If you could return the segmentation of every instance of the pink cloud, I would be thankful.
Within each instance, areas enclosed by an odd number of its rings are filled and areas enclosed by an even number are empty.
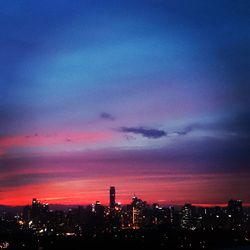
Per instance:
[[[4,155],[8,149],[15,147],[23,148],[28,147],[54,146],[55,145],[64,145],[68,143],[75,144],[92,144],[105,141],[111,140],[115,135],[111,132],[61,132],[63,133],[58,133],[54,135],[40,135],[36,134],[31,136],[20,135],[0,137],[0,155]]]

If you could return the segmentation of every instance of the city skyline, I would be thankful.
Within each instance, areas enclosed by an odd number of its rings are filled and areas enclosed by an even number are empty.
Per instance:
[[[180,1],[162,0],[94,1],[47,0],[40,2],[29,0],[2,1],[0,11],[0,25],[3,35],[0,39],[0,205],[26,205],[32,196],[54,204],[88,204],[97,200],[105,204],[109,203],[107,187],[114,186],[119,191],[115,199],[124,204],[128,203],[134,193],[148,202],[174,205],[187,203],[213,206],[234,199],[244,200],[244,204],[250,204],[250,156],[249,152],[250,144],[250,46],[250,3],[246,1],[223,0],[219,1]]]
[[[79,206],[87,206],[91,204],[97,203],[102,205],[107,206],[112,209],[114,209],[117,205],[121,206],[125,206],[131,203],[131,199],[137,198],[138,196],[135,191],[132,195],[131,193],[129,199],[125,201],[122,203],[119,198],[119,191],[118,194],[118,201],[117,198],[117,194],[116,189],[114,186],[110,186],[110,188],[106,190],[106,196],[107,196],[105,200],[96,199],[92,199],[92,201],[83,201],[79,200],[78,202],[74,203],[56,203],[54,199],[46,199],[37,197],[33,197],[32,200],[32,204],[35,199],[37,202],[41,202],[41,204],[53,205],[58,206],[56,205],[62,206],[60,205],[67,207],[74,206],[72,207]],[[244,206],[246,207],[250,207],[250,203],[247,203],[239,199],[231,198],[230,200],[226,201],[224,201],[224,203],[191,203],[187,200],[182,203],[174,203],[176,202],[169,203],[165,203],[161,201],[154,200],[146,201],[148,205],[158,204],[159,205],[164,207],[168,207],[175,206],[180,207],[186,204],[190,204],[196,207],[207,208],[224,207],[228,206],[228,202],[236,200],[234,201],[244,202]],[[16,205],[10,204],[9,207],[15,206],[20,207],[27,206],[30,202],[31,198],[30,196],[29,202],[20,204],[14,204]],[[0,205],[4,206],[5,205],[6,207],[9,205],[2,204],[0,204]],[[109,196],[107,195],[107,191],[109,191]]]
[[[185,203],[181,207],[169,206],[162,206],[156,203],[150,204],[146,201],[135,195],[131,199],[129,204],[121,204],[116,201],[116,188],[111,185],[106,194],[110,196],[109,204],[105,206],[98,200],[93,203],[83,206],[68,207],[62,206],[52,206],[35,198],[26,206],[15,208],[0,207],[0,248],[13,250],[20,249],[80,249],[87,246],[94,248],[107,246],[111,249],[117,249],[117,247],[122,245],[127,249],[148,249],[149,246],[158,249],[166,249],[166,247],[172,249],[218,249],[219,246],[228,246],[249,247],[250,237],[250,208],[245,207],[241,200],[229,200],[226,206],[222,207],[199,207],[189,203]]]
[[[34,198],[33,196],[32,200],[32,204],[34,200],[42,204],[59,206],[61,205],[67,207],[74,206],[72,207],[79,206],[88,206],[92,204],[98,203],[98,204],[106,206],[112,209],[114,209],[116,205],[123,206],[129,205],[134,198],[140,198],[142,197],[138,196],[134,193],[134,194],[130,196],[130,200],[129,200],[125,203],[121,203],[120,201],[116,201],[116,198],[113,199],[111,193],[110,193],[108,199],[104,202],[103,202],[99,200],[94,200],[93,199],[91,203],[83,202],[85,203],[66,204],[49,203],[49,200],[46,200],[38,198]],[[189,204],[196,207],[204,208],[227,207],[230,201],[235,201],[243,203],[244,202],[244,207],[250,207],[250,203],[245,203],[245,202],[241,200],[235,199],[231,199],[222,203],[213,204],[209,203],[204,203],[200,204],[185,202],[182,204],[160,204],[153,201],[150,202],[146,201],[148,205],[152,205],[156,204],[160,206],[166,207],[170,207],[174,206],[179,207],[184,206],[187,204]],[[28,203],[23,205],[23,206],[27,206],[30,202]],[[116,195],[116,190],[115,193]],[[109,203],[108,201],[109,198]]]

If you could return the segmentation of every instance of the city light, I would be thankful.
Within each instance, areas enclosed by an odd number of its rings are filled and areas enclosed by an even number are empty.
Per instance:
[[[178,237],[181,239],[178,243],[171,243],[173,248],[178,247],[185,249],[208,249],[211,243],[208,237],[213,232],[213,240],[223,237],[225,233],[235,235],[232,239],[234,243],[239,242],[248,243],[250,238],[249,230],[250,226],[249,214],[245,212],[241,201],[237,200],[229,200],[227,207],[198,207],[188,203],[179,208],[171,206],[161,206],[156,203],[150,204],[134,195],[130,203],[122,205],[116,201],[116,188],[112,186],[109,193],[111,203],[107,206],[102,205],[99,200],[87,206],[68,207],[65,211],[50,209],[49,204],[40,202],[38,198],[33,198],[30,206],[23,207],[23,211],[11,217],[6,218],[6,212],[1,215],[0,226],[5,223],[8,227],[0,227],[3,233],[5,229],[9,232],[21,234],[26,233],[32,238],[36,238],[38,243],[42,245],[43,239],[55,237],[60,240],[65,237],[73,241],[75,239],[85,239],[89,237],[100,240],[99,238],[116,239],[120,241],[127,240],[140,240],[142,245],[143,243],[155,236],[159,244],[167,245],[173,241],[173,237]],[[0,249],[8,249],[11,243],[6,240],[0,244]],[[26,243],[20,242],[20,245],[25,249],[26,245],[30,244],[27,239]],[[153,235],[156,229],[157,236]],[[197,236],[192,238],[192,234]],[[12,229],[6,229],[10,226]],[[173,236],[171,232],[175,232]],[[238,235],[239,231],[241,236]]]

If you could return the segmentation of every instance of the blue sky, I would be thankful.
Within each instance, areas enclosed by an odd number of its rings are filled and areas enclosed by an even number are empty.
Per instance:
[[[47,156],[51,168],[56,168],[54,161],[58,161],[58,154],[71,154],[72,159],[80,157],[79,153],[85,154],[90,150],[94,151],[93,161],[105,152],[110,160],[105,160],[105,167],[112,178],[116,175],[111,162],[119,160],[118,172],[128,170],[131,154],[138,171],[134,176],[140,177],[147,167],[148,155],[157,162],[154,166],[155,171],[168,171],[199,173],[239,173],[238,182],[243,173],[249,174],[249,158],[247,150],[249,143],[249,97],[250,35],[248,31],[250,22],[250,5],[248,1],[167,1],[155,0],[133,1],[17,1],[0,2],[0,22],[2,34],[0,38],[0,145],[1,169],[18,164],[15,159],[29,159],[34,153],[38,158]],[[231,194],[232,190],[227,187],[218,203]],[[17,176],[9,175],[7,182],[12,187]],[[163,182],[161,195],[168,194]],[[236,195],[246,197],[239,189]],[[34,183],[24,182],[23,187]],[[50,180],[42,178],[42,184]],[[24,166],[21,172],[29,171]],[[22,181],[23,176],[19,174],[18,178]],[[110,186],[108,181],[102,185]],[[227,182],[222,187],[230,186]],[[87,170],[82,166],[81,171]],[[38,164],[34,161],[34,167]]]

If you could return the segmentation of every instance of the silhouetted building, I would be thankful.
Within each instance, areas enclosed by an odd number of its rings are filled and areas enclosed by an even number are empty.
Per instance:
[[[31,207],[27,205],[27,207],[26,205],[23,209],[23,219],[28,222],[29,221],[31,220]]]
[[[228,218],[230,222],[231,226],[231,227],[238,228],[242,227],[243,219],[243,212],[242,201],[240,200],[231,200],[227,202],[229,203],[228,204],[227,208]]]
[[[240,200],[232,200],[228,201],[228,212],[233,214],[237,214],[242,212],[242,201]]]
[[[116,187],[112,186],[110,188],[110,208],[115,208],[115,188]]]

